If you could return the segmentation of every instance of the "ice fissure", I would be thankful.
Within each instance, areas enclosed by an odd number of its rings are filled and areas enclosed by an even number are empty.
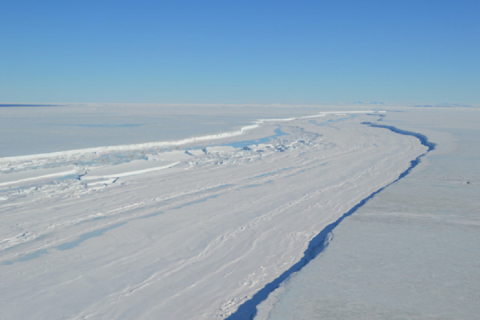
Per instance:
[[[314,237],[310,241],[306,250],[305,250],[301,259],[278,277],[266,285],[249,299],[239,306],[239,308],[226,319],[233,320],[254,319],[257,313],[257,306],[262,302],[287,279],[293,274],[300,271],[304,267],[312,260],[322,253],[328,246],[333,237],[333,230],[346,218],[353,214],[370,200],[386,188],[408,175],[420,162],[425,155],[435,149],[436,144],[428,140],[428,137],[419,133],[403,130],[392,126],[375,124],[370,122],[362,122],[362,124],[375,128],[380,128],[387,129],[398,134],[416,137],[428,150],[411,161],[409,167],[399,175],[397,179],[372,193],[367,197],[363,199],[348,211],[341,216],[338,220],[328,225]]]

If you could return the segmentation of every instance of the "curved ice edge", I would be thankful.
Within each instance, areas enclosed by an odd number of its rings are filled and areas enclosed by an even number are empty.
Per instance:
[[[137,170],[133,171],[123,172],[115,174],[103,175],[97,175],[93,176],[83,175],[79,177],[79,180],[84,181],[100,179],[116,178],[125,177],[129,176],[136,175],[158,171],[170,168],[180,164],[180,162],[176,162],[163,166],[155,167],[147,169]]]
[[[333,238],[333,230],[346,218],[350,216],[367,203],[371,199],[386,188],[395,183],[409,174],[413,168],[417,166],[426,154],[435,149],[436,144],[429,141],[425,135],[418,133],[404,130],[391,126],[374,124],[369,122],[362,122],[362,124],[377,128],[382,128],[387,129],[395,133],[406,135],[413,136],[419,139],[422,145],[426,146],[428,150],[410,162],[410,166],[398,176],[398,178],[372,193],[358,203],[334,222],[328,225],[310,241],[301,259],[278,277],[261,289],[250,299],[246,301],[232,314],[225,319],[234,320],[254,319],[257,313],[257,306],[268,298],[269,294],[275,290],[294,273],[299,271],[326,249]]]
[[[419,139],[422,145],[428,147],[428,151],[427,152],[434,150],[436,146],[436,144],[432,142],[429,142],[427,137],[425,135],[418,133],[399,129],[393,126],[375,124],[370,122],[362,122],[362,124],[377,128],[384,128],[396,133],[413,136]]]
[[[38,180],[54,177],[59,177],[63,176],[72,175],[76,173],[76,170],[72,170],[64,171],[55,173],[38,176],[16,180],[4,182],[0,182],[0,186],[5,186],[23,182]]]
[[[277,122],[281,122],[322,117],[328,114],[365,113],[385,113],[385,111],[379,111],[367,110],[365,111],[333,111],[319,112],[318,114],[293,118],[273,119],[259,119],[253,122],[253,124],[242,127],[238,130],[209,135],[192,137],[180,140],[170,141],[151,142],[136,144],[97,147],[62,151],[47,153],[27,155],[7,157],[0,157],[0,163],[5,162],[23,160],[32,160],[42,158],[52,158],[66,156],[72,156],[90,153],[104,153],[114,151],[126,151],[139,150],[148,148],[177,146],[211,140],[215,140],[233,137],[241,135],[248,131],[260,127],[263,123]]]

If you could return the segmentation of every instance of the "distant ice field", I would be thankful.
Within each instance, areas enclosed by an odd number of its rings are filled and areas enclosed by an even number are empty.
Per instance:
[[[0,157],[8,157],[96,147],[176,140],[205,135],[225,132],[238,129],[249,124],[258,119],[276,117],[288,117],[312,114],[316,111],[311,108],[278,108],[225,107],[218,106],[212,107],[201,106],[103,105],[92,105],[24,106],[8,105],[0,109]]]

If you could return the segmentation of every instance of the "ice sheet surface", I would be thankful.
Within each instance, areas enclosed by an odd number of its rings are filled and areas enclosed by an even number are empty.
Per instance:
[[[0,270],[1,274],[0,307],[3,319],[159,319],[222,319],[234,314],[238,307],[299,262],[315,236],[365,198],[393,181],[410,166],[410,161],[427,150],[416,138],[361,124],[379,119],[380,114],[339,112],[325,113],[311,110],[310,117],[290,117],[299,110],[285,110],[270,116],[276,120],[258,122],[256,126],[237,135],[208,135],[208,139],[161,147],[157,144],[134,144],[127,147],[99,148],[0,159],[0,173],[7,184],[0,186]],[[282,119],[288,113],[289,120]]]
[[[391,112],[380,122],[425,134],[437,144],[437,149],[430,153],[410,175],[384,190],[333,231],[333,239],[325,252],[292,278],[262,304],[257,319],[476,319],[480,313],[480,245],[480,171],[479,167],[480,151],[480,112],[476,110],[409,110],[398,113]]]

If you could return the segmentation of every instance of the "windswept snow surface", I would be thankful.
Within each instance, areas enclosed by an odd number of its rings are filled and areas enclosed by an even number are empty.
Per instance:
[[[238,135],[217,136],[181,144],[169,149],[162,146],[141,144],[124,148],[104,148],[0,159],[1,180],[0,191],[0,265],[1,275],[0,305],[3,319],[218,319],[229,317],[244,302],[300,260],[311,239],[366,197],[395,180],[409,167],[410,161],[427,151],[417,138],[361,124],[378,119],[379,113],[336,111],[295,118],[257,121],[254,127]],[[35,172],[55,168],[51,175]]]

